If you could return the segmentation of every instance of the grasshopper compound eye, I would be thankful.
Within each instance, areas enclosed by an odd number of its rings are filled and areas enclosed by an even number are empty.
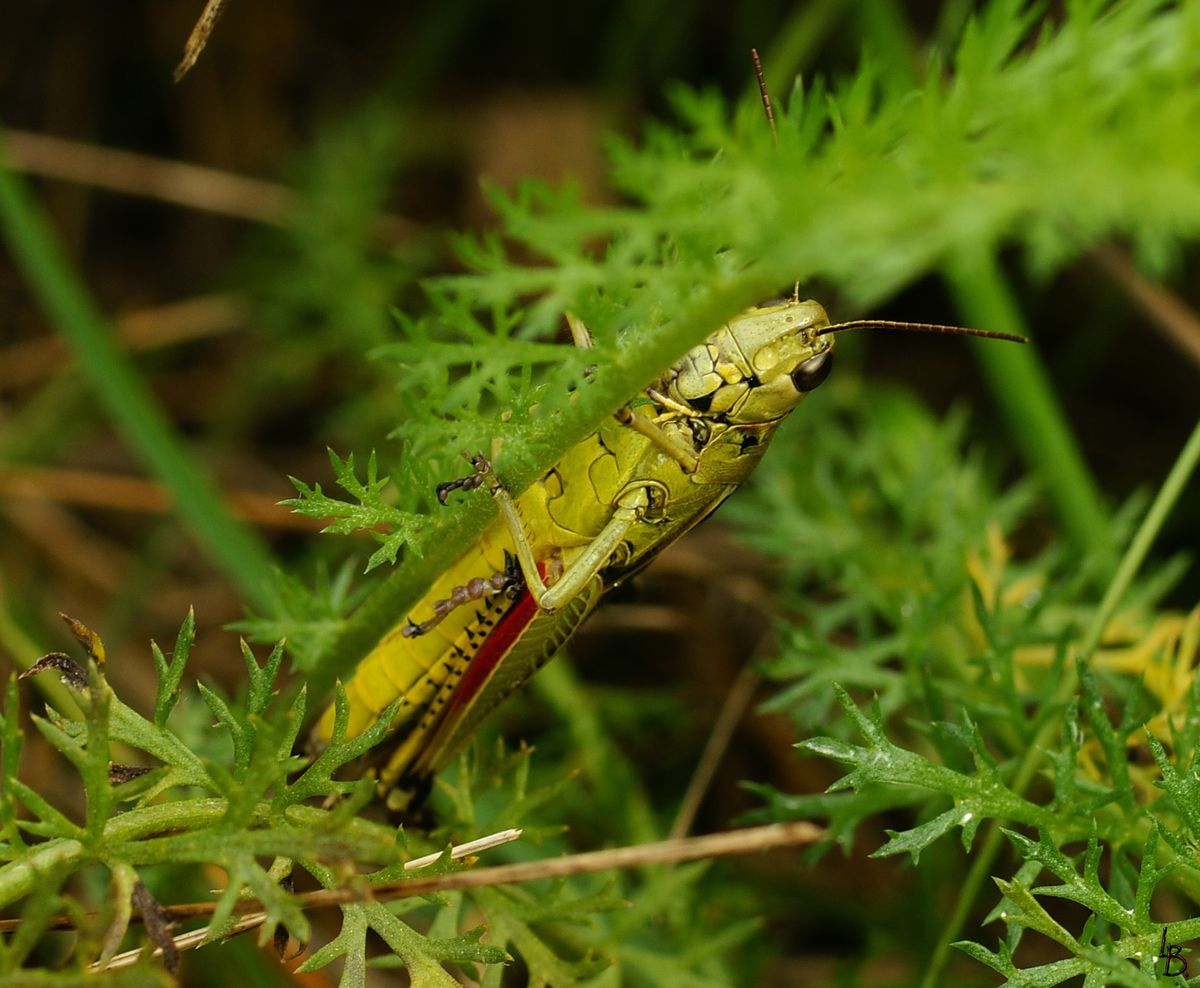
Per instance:
[[[825,381],[829,374],[833,364],[833,351],[828,349],[801,362],[791,373],[790,377],[797,391],[803,394],[812,391]]]

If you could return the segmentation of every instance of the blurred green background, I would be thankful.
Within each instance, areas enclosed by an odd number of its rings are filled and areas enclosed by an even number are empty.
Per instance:
[[[575,179],[589,202],[608,201],[602,144],[605,133],[636,134],[648,119],[669,115],[666,87],[677,81],[739,97],[754,86],[748,49],[758,46],[779,100],[796,74],[848,75],[864,50],[922,67],[932,46],[955,36],[974,5],[967,3],[589,3],[309,4],[231,0],[197,65],[178,86],[170,78],[201,4],[143,2],[10,4],[0,35],[0,115],[6,156],[46,209],[64,251],[113,328],[125,361],[147,385],[191,459],[210,473],[277,564],[309,583],[319,559],[338,566],[348,546],[274,504],[293,493],[287,475],[329,484],[327,450],[386,450],[395,415],[395,369],[370,362],[368,352],[395,332],[388,308],[421,305],[420,276],[456,268],[448,232],[487,229],[493,219],[479,186],[485,175],[509,190],[522,176]],[[154,695],[146,639],[169,642],[188,606],[196,607],[200,630],[193,667],[235,691],[241,663],[223,626],[243,615],[248,598],[174,516],[168,499],[96,401],[86,372],[5,254],[0,262],[0,670],[68,644],[53,615],[63,610],[104,633],[113,683],[127,701],[143,707]],[[1133,296],[1119,254],[1093,254],[1047,281],[1034,282],[1014,263],[1010,271],[1060,401],[1096,482],[1112,505],[1161,479],[1200,413],[1200,325],[1177,319],[1180,335],[1170,339]],[[691,751],[664,750],[663,785],[677,786],[744,661],[746,599],[758,602],[769,583],[760,559],[733,541],[718,521],[665,555],[650,574],[640,603],[609,606],[586,628],[576,649],[582,677],[622,688],[687,680],[684,704],[696,714]],[[987,398],[963,348],[879,336],[860,357],[865,377],[910,386],[936,409]],[[782,716],[744,726],[738,755],[723,765],[699,829],[723,826],[754,801],[736,787],[740,778],[770,778],[779,788],[812,788],[786,746],[795,739]],[[874,316],[947,322],[955,318],[939,282],[915,283]],[[1193,491],[1159,544],[1164,553],[1200,545],[1200,514]],[[656,659],[614,671],[601,663],[616,641],[642,641]],[[985,410],[973,423],[1014,477],[1020,470]],[[1180,258],[1172,284],[1186,302],[1197,303],[1195,251]],[[32,746],[25,758],[52,798],[61,798],[48,754]],[[864,893],[889,873],[859,861],[849,884]],[[1194,577],[1175,592],[1182,605],[1198,597]],[[799,938],[796,954],[822,952]],[[836,320],[839,299],[822,298]]]

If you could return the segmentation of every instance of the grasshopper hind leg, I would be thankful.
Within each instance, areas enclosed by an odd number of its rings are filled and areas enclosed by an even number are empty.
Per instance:
[[[503,595],[513,601],[524,587],[524,581],[520,566],[516,558],[505,550],[505,571],[495,573],[486,578],[474,578],[466,584],[454,587],[449,597],[437,600],[432,606],[434,616],[419,624],[410,618],[408,623],[401,631],[402,636],[408,638],[418,637],[428,633],[456,608],[488,596]]]

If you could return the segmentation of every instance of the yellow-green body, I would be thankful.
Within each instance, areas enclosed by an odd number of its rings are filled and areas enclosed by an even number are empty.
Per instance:
[[[517,510],[503,513],[412,609],[418,619],[470,580],[505,571],[507,559],[520,556],[527,585],[515,599],[498,592],[453,609],[428,633],[406,637],[406,615],[361,662],[346,686],[349,708],[348,737],[364,732],[397,698],[402,702],[392,726],[399,740],[379,774],[380,787],[397,809],[410,804],[470,737],[482,717],[520,686],[575,632],[604,594],[714,510],[754,469],[779,424],[809,389],[797,372],[809,367],[813,388],[825,376],[832,337],[817,334],[829,321],[817,303],[792,301],[756,309],[736,318],[670,368],[636,404],[580,442],[515,500]],[[334,726],[332,707],[316,726],[315,741],[327,742]],[[488,664],[487,678],[468,672],[476,661]],[[492,490],[504,510],[507,497],[496,483]]]

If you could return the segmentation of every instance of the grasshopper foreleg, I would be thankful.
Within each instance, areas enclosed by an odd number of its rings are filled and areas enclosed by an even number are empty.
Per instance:
[[[695,473],[699,460],[694,450],[667,433],[653,421],[635,415],[629,407],[623,407],[615,415],[620,423],[642,434],[678,463],[685,473]],[[575,345],[582,349],[591,349],[593,345],[590,332],[583,321],[569,312],[565,314]],[[648,389],[647,394],[660,405],[680,415],[698,415],[696,411],[662,395],[652,389]],[[590,365],[584,372],[584,377],[590,377],[595,371],[595,365]]]
[[[627,406],[619,409],[615,416],[619,422],[649,439],[656,446],[678,463],[684,473],[691,474],[698,470],[699,458],[695,451],[689,448],[681,441],[668,433],[654,421],[638,416]]]
[[[408,624],[400,631],[403,637],[418,637],[428,633],[456,608],[485,597],[502,594],[514,600],[524,585],[522,574],[516,558],[506,550],[505,555],[505,570],[485,578],[475,577],[467,583],[453,588],[449,597],[437,600],[432,606],[434,616],[419,624],[410,619]]]

